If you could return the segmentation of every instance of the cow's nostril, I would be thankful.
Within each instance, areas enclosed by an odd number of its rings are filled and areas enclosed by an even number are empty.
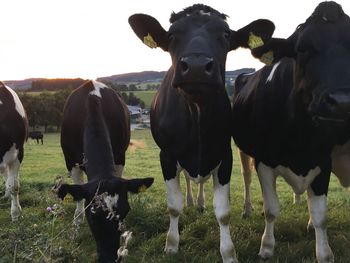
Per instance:
[[[187,73],[189,69],[189,67],[188,63],[183,60],[181,60],[180,63],[180,67],[183,74]]]
[[[211,74],[212,74],[214,66],[214,64],[213,60],[211,60],[206,64],[205,69],[206,73],[210,75]]]

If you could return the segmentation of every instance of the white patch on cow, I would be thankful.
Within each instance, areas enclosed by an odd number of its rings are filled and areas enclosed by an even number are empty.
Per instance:
[[[280,64],[280,61],[274,65],[266,81],[267,84],[269,82],[272,81],[275,71]]]
[[[7,86],[5,86],[11,94],[14,100],[16,109],[18,113],[23,117],[21,118],[25,118],[26,116],[25,111],[21,102],[17,94],[12,89]]]
[[[204,10],[200,10],[200,15],[210,16],[211,14],[211,12],[205,12]]]
[[[116,213],[115,209],[116,209],[118,203],[119,195],[117,194],[113,195],[106,195],[104,198],[104,202],[106,206],[108,213],[107,217],[106,218],[110,220],[111,219],[117,216]]]
[[[310,217],[313,226],[315,230],[316,246],[316,257],[318,262],[334,262],[334,257],[331,248],[329,247],[327,233],[326,229],[327,199],[326,195],[316,196],[310,187],[308,190],[308,204]]]
[[[89,93],[91,95],[95,95],[101,98],[102,98],[102,96],[100,90],[106,88],[108,88],[105,84],[94,80],[92,80],[93,86],[94,86],[94,90]]]
[[[350,187],[350,140],[343,145],[337,145],[333,148],[331,156],[332,160],[332,170],[340,182],[342,186],[346,187]]]
[[[3,103],[0,99],[0,105],[4,104]]]
[[[165,181],[167,190],[167,198],[168,208],[170,216],[170,222],[169,229],[167,235],[165,249],[165,253],[175,253],[178,251],[179,239],[179,234],[178,227],[179,217],[182,212],[183,208],[183,199],[181,189],[180,190],[179,172],[179,168],[176,177],[172,179]]]
[[[218,177],[218,169],[221,163],[220,163],[217,168],[213,170],[213,184],[214,188],[213,203],[214,210],[216,218],[219,224],[220,230],[220,251],[222,258],[223,262],[237,262],[236,254],[234,246],[231,237],[229,225],[230,213],[230,206],[229,202],[230,192],[230,184],[220,185]]]
[[[293,189],[296,194],[300,194],[304,193],[311,183],[312,183],[316,176],[320,174],[321,170],[318,166],[308,172],[306,176],[300,175],[295,174],[290,168],[279,165],[275,169],[285,180]]]

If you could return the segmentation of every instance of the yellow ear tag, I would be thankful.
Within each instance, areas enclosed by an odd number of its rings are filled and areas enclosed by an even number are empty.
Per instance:
[[[66,195],[63,201],[63,203],[67,204],[68,203],[72,203],[73,201],[73,197],[70,195]]]
[[[143,39],[144,44],[145,44],[151,48],[155,48],[157,47],[157,43],[154,40],[152,36],[148,33],[148,35],[144,37],[144,41]]]
[[[139,194],[141,192],[145,192],[147,188],[145,185],[143,185],[139,187],[138,190]]]
[[[263,54],[259,59],[261,62],[267,65],[271,65],[273,62],[274,58],[273,51],[272,50],[268,51],[269,52]]]
[[[248,45],[250,49],[254,49],[263,45],[264,45],[264,43],[261,37],[255,35],[254,33],[250,32],[249,38],[248,41]]]

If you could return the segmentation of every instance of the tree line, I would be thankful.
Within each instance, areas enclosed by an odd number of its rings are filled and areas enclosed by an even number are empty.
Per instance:
[[[54,91],[50,91],[45,90],[40,92],[18,92],[18,95],[26,111],[30,127],[34,130],[38,127],[43,127],[45,132],[54,131],[59,131],[61,127],[61,123],[63,114],[63,109],[66,101],[73,89],[72,86],[62,89]],[[134,93],[118,92],[121,96],[126,104],[131,105],[138,105],[143,108],[145,104],[143,101],[136,97]]]

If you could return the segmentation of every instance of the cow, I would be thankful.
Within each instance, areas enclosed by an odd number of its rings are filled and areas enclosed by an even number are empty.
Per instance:
[[[166,239],[165,253],[177,253],[179,244],[179,234],[178,227],[179,217],[183,209],[183,203],[179,177],[180,172],[184,170],[186,177],[202,185],[212,174],[213,178],[214,195],[213,202],[215,214],[220,227],[220,251],[223,262],[237,262],[236,255],[229,228],[230,209],[229,204],[229,185],[232,167],[231,134],[231,108],[229,99],[225,89],[225,65],[227,53],[239,47],[243,47],[253,49],[261,45],[270,38],[274,30],[274,23],[263,19],[257,20],[237,31],[231,30],[226,21],[226,15],[208,6],[200,4],[196,4],[171,15],[170,21],[171,25],[167,32],[154,17],[144,14],[134,14],[128,19],[133,30],[141,41],[151,48],[159,47],[170,53],[172,64],[160,86],[152,102],[150,114],[152,135],[160,150],[160,163],[167,191],[167,203],[170,216],[170,224]]]
[[[350,182],[349,114],[350,110],[350,20],[339,4],[330,1],[320,3],[309,18],[297,27],[294,33],[287,39],[272,38],[269,42],[253,51],[254,56],[269,64],[252,75],[241,75],[237,78],[234,89],[233,110],[233,139],[241,150],[255,159],[255,165],[261,186],[264,202],[265,228],[261,241],[259,256],[264,259],[272,258],[275,244],[274,224],[280,210],[276,190],[276,178],[279,174],[290,184],[297,195],[307,191],[308,204],[310,219],[308,224],[314,227],[316,238],[316,257],[318,262],[334,262],[334,256],[328,242],[326,230],[327,195],[331,171],[336,175],[344,186],[348,186]]]
[[[60,141],[65,160],[66,166],[72,179],[75,184],[84,184],[83,170],[85,172],[84,161],[83,137],[85,126],[85,122],[87,114],[86,102],[89,94],[95,94],[102,98],[102,107],[105,120],[110,137],[116,170],[116,176],[121,177],[125,163],[125,152],[129,146],[130,136],[130,126],[129,113],[125,104],[122,100],[121,96],[113,90],[102,83],[94,80],[88,80],[72,92],[68,98],[64,107]],[[84,207],[83,201],[78,201],[74,217],[77,224],[82,222],[84,215],[83,211]]]
[[[29,131],[28,137],[32,139],[32,140],[36,140],[37,142],[38,145],[40,140],[42,145],[43,143],[43,133],[40,131],[31,131],[30,133]]]
[[[87,102],[87,116],[83,131],[83,145],[85,157],[84,167],[88,178],[88,182],[82,185],[78,184],[71,185],[67,184],[62,184],[57,190],[58,195],[62,200],[68,193],[73,196],[74,200],[80,200],[85,199],[87,204],[85,210],[88,223],[96,242],[98,258],[98,262],[108,263],[121,262],[120,238],[121,234],[120,223],[123,221],[130,209],[128,201],[128,192],[137,193],[143,191],[152,185],[154,178],[132,179],[124,179],[116,176],[115,157],[113,151],[111,135],[108,128],[104,110],[103,103],[106,103],[105,96],[109,93],[97,93],[95,89],[90,89],[89,96],[83,101]],[[116,131],[116,136],[123,133]]]
[[[28,122],[25,110],[17,94],[12,89],[0,82],[0,172],[4,177],[6,188],[5,193],[5,197],[11,197],[11,215],[12,221],[17,221],[21,213],[21,207],[19,201],[19,190],[20,186],[19,181],[19,171],[21,163],[23,159],[24,151],[23,145],[27,137]]]

